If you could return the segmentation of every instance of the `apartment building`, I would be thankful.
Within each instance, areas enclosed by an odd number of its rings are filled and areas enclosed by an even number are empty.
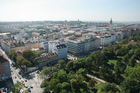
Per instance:
[[[111,35],[107,34],[105,35],[104,35],[100,37],[101,39],[101,46],[106,46],[112,43],[112,44],[115,43],[116,39],[116,36],[115,35]]]
[[[58,59],[58,55],[55,53],[45,53],[43,54],[39,57],[34,60],[38,60],[36,61],[39,62],[39,67],[42,67],[47,65],[51,65],[56,63]]]
[[[41,44],[41,47],[46,51],[44,52],[48,52],[48,48],[49,46],[48,41],[44,41],[46,42],[41,42],[40,46]]]
[[[9,64],[8,60],[1,55],[0,56],[0,81],[3,81],[8,79],[11,78],[10,64]]]
[[[67,44],[62,43],[58,41],[49,41],[49,46],[48,50],[49,48],[49,53],[56,53],[58,56],[58,60],[61,59],[67,59],[67,53],[68,49],[66,45]]]
[[[66,41],[68,48],[68,52],[75,55],[80,55],[89,53],[91,51],[98,49],[100,46],[100,39],[95,36],[97,35],[93,34],[89,33],[91,34],[86,35],[82,34],[84,35],[77,37],[79,36],[73,36],[69,38],[66,39]]]

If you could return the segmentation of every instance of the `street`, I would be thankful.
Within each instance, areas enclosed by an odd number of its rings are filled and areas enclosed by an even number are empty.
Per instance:
[[[6,54],[2,49],[0,49],[0,53],[1,51],[4,57],[5,55],[5,59],[6,57],[8,61],[9,61],[11,70],[11,76],[14,84],[18,83],[16,82],[21,82],[25,84],[26,88],[31,90],[31,93],[42,93],[43,91],[42,87],[41,89],[40,86],[40,85],[42,81],[42,80],[39,75],[40,74],[36,72],[38,71],[34,72],[31,73],[25,77],[23,77],[19,74],[20,70],[20,69],[15,67],[12,65],[12,61]],[[30,78],[28,80],[28,77],[32,77]]]

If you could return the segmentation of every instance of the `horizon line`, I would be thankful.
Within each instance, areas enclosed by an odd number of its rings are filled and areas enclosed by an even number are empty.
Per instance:
[[[46,22],[44,21],[52,22],[54,21],[55,22],[63,21],[61,22],[67,21],[68,22],[75,21],[88,22],[109,22],[111,20],[106,21],[108,20],[82,20],[78,19],[76,20],[28,20],[22,21],[24,20],[18,21],[20,20],[16,21],[0,21],[0,23],[5,22],[44,22],[42,21]],[[115,23],[140,23],[140,21],[114,21],[112,18],[114,24]]]

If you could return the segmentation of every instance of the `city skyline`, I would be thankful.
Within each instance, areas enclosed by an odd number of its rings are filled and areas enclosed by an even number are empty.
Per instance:
[[[0,17],[0,21],[38,21],[51,20],[55,21],[68,20],[79,20],[77,19],[84,21],[109,21],[112,17],[113,21],[130,22],[139,22],[140,20],[140,14],[138,11],[140,8],[139,4],[140,2],[139,0],[59,0],[59,2],[56,0],[13,0],[0,0],[0,10],[1,12]]]

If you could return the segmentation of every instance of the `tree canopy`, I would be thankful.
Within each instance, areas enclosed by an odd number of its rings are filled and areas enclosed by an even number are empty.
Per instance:
[[[140,37],[140,33],[139,35],[134,36],[129,39],[125,39],[114,45],[110,45],[106,47],[105,47],[101,50],[95,51],[87,57],[81,58],[77,58],[79,59],[67,62],[63,61],[65,60],[60,60],[57,64],[51,67],[44,67],[41,73],[41,75],[45,76],[44,80],[41,85],[41,87],[45,88],[45,93],[51,93],[49,92],[58,93],[139,93],[140,89],[140,46],[140,40],[138,36]],[[99,81],[92,78],[87,77],[87,73],[94,77],[98,78],[98,79],[106,81],[107,82],[103,84]],[[138,42],[134,45],[129,45],[128,42],[133,39],[134,37],[135,42]]]

